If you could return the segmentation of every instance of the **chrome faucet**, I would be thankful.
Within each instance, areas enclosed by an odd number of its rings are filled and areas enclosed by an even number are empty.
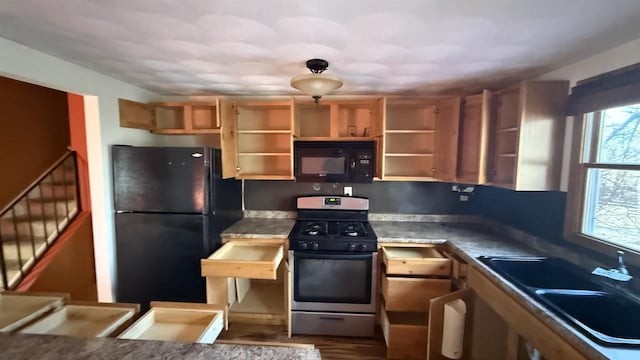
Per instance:
[[[619,250],[618,252],[617,250],[618,260],[618,267],[615,269],[613,270],[617,270],[620,273],[625,275],[629,275],[629,271],[624,263],[623,255],[624,257],[624,252]]]

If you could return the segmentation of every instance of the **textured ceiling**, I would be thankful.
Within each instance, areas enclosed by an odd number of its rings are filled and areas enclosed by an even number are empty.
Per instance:
[[[329,72],[342,77],[346,85],[336,93],[433,93],[447,91],[471,91],[529,77],[640,37],[640,0],[539,0],[533,1],[511,0],[326,0],[322,1],[284,0],[241,1],[227,0],[2,0],[0,4],[0,36],[119,79],[164,94],[295,94],[288,84],[291,76],[308,73],[303,63],[310,58],[319,57],[330,61]]]

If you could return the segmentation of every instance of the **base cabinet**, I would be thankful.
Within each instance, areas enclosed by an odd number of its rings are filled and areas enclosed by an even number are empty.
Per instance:
[[[465,265],[458,259],[432,245],[400,244],[392,244],[381,247],[382,257],[380,287],[381,299],[378,315],[387,348],[387,358],[396,359],[444,360],[448,358],[443,355],[443,337],[447,343],[461,341],[458,351],[459,359],[472,359],[470,350],[473,301],[473,292],[469,289],[456,290],[466,274]],[[454,303],[458,300],[462,302],[462,331],[452,331],[447,337],[443,332],[445,325],[445,305]]]

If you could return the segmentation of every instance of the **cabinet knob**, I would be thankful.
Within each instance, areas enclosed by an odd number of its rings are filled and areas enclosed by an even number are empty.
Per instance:
[[[241,167],[240,169],[240,166],[236,166],[236,170],[239,171],[240,171]]]
[[[431,168],[431,172],[434,173],[436,172],[436,168]]]

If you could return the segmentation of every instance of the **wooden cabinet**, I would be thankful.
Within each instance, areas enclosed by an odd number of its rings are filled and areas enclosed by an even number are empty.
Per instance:
[[[457,182],[476,184],[482,184],[486,183],[487,164],[489,145],[489,128],[491,116],[493,95],[489,90],[485,90],[480,94],[465,97],[463,102],[462,113],[460,121],[460,127],[457,176],[456,177]]]
[[[218,114],[218,100],[207,102],[176,102],[154,103],[146,104],[122,99],[118,99],[119,108],[120,126],[123,127],[143,129],[149,130],[154,133],[163,134],[220,134],[220,122]]]
[[[287,325],[290,334],[290,278],[291,274],[286,259],[287,239],[232,239],[208,258],[201,261],[202,276],[206,277],[207,295],[207,303],[216,304],[226,308],[226,314],[225,325],[229,322],[242,322],[281,325]]]
[[[379,314],[380,322],[387,347],[387,358],[398,358],[425,359],[428,350],[429,326],[429,314],[432,300],[451,293],[451,280],[448,278],[451,272],[451,260],[442,255],[435,247],[429,245],[421,246],[415,244],[411,246],[385,246],[381,247],[383,269],[381,277],[381,303]]]
[[[223,177],[227,178],[234,177],[242,179],[293,179],[293,136],[293,126],[292,101],[248,101],[221,101],[221,113],[222,133],[221,138],[223,173]]]
[[[343,100],[324,100],[317,104],[306,100],[295,100],[295,133],[296,140],[370,140],[381,136],[383,100],[379,98],[371,98],[369,99]]]
[[[490,125],[490,143],[487,170],[487,184],[522,191],[559,190],[565,122],[564,110],[568,92],[568,81],[527,81],[517,86],[496,92],[494,98],[494,113]]]
[[[469,271],[468,282],[471,289],[498,314],[500,318],[506,322],[508,328],[506,332],[502,332],[504,339],[495,338],[498,334],[494,331],[493,345],[506,342],[506,354],[508,359],[518,359],[521,345],[521,338],[528,342],[539,351],[545,359],[587,359],[591,357],[582,353],[580,348],[574,346],[566,341],[540,319],[527,310],[506,292],[497,285],[488,277],[472,266]],[[480,332],[486,326],[491,324],[478,323],[474,325],[474,332]],[[486,347],[488,344],[480,344]],[[474,349],[476,345],[474,341]]]
[[[382,180],[434,180],[453,181],[456,176],[460,106],[460,97],[444,97],[435,99],[420,99],[390,98],[386,99],[385,114],[383,122],[384,142],[382,161]]]

